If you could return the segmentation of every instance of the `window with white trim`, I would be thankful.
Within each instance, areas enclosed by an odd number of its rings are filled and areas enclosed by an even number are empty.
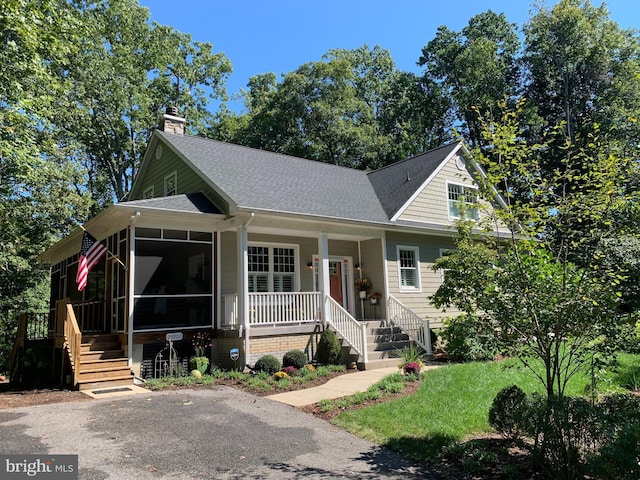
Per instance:
[[[165,177],[164,182],[164,192],[165,196],[169,196],[176,195],[177,191],[177,172],[173,172],[173,173]]]
[[[293,247],[277,246],[251,245],[248,248],[248,284],[249,292],[292,292],[296,290],[296,249]]]
[[[397,251],[399,278],[400,291],[420,291],[421,288],[420,279],[419,247],[403,246],[398,246]]]
[[[461,218],[461,210],[464,210],[465,219],[478,220],[477,198],[477,188],[459,184],[451,183],[447,183],[449,217],[453,219]]]

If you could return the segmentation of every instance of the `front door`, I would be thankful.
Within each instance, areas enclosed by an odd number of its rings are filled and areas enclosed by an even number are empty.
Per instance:
[[[341,257],[333,256],[329,258],[329,285],[330,289],[329,294],[336,302],[353,315],[353,277],[351,257]],[[318,286],[320,281],[317,276],[318,270],[319,258],[315,254],[313,258],[314,276],[314,290],[318,291]]]
[[[342,271],[342,262],[334,261],[329,261],[330,292],[330,296],[338,303],[344,306],[344,297]]]

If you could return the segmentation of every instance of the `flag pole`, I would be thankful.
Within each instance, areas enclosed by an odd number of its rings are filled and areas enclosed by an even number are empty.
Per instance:
[[[109,257],[115,260],[126,270],[128,270],[126,265],[120,260],[118,256],[114,255],[107,247],[107,253],[111,256]],[[85,232],[89,233],[84,227],[83,225],[79,225],[81,229]]]

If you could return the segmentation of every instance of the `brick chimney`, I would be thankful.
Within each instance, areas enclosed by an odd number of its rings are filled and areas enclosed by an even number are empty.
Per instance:
[[[160,120],[159,129],[165,132],[174,134],[179,135],[184,135],[184,130],[186,119],[178,116],[178,111],[177,107],[170,106],[166,108],[166,112],[162,116]]]

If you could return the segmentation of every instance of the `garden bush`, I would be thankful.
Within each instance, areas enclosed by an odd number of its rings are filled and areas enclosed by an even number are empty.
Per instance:
[[[466,314],[462,314],[457,317],[452,317],[445,319],[443,328],[441,329],[440,334],[444,343],[444,348],[448,356],[457,361],[473,361],[492,360],[499,352],[497,341],[494,332],[486,329],[482,325],[475,317]]]
[[[320,337],[317,348],[317,359],[318,363],[329,365],[334,365],[339,363],[341,355],[341,344],[337,337],[336,333],[329,329],[323,331]]]
[[[264,355],[258,359],[254,367],[257,372],[264,372],[269,374],[273,374],[280,370],[281,366],[280,362],[275,356],[271,355]]]
[[[290,350],[284,354],[282,363],[283,367],[291,366],[297,369],[302,369],[308,362],[307,355],[303,351],[299,350]]]
[[[526,417],[528,413],[527,402],[527,396],[518,386],[512,385],[501,390],[496,396],[493,401],[489,411],[489,423],[494,429],[508,438],[514,439],[518,438],[523,426]]]

